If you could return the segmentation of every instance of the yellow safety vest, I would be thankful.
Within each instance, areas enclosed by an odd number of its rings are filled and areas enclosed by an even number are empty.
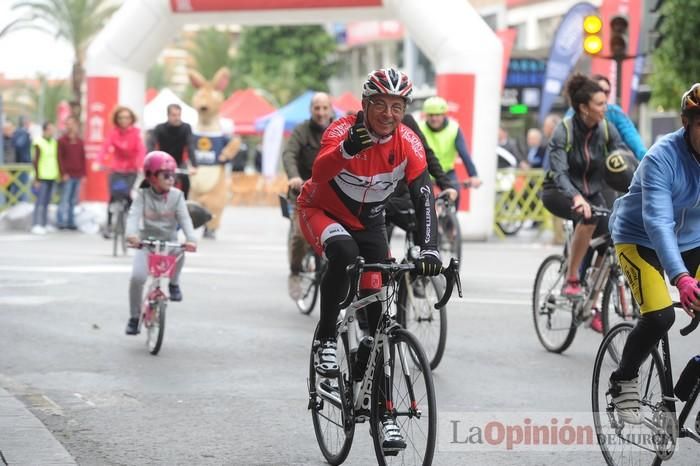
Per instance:
[[[39,148],[40,153],[38,162],[37,163],[37,173],[35,173],[35,179],[42,180],[60,180],[60,175],[57,148],[57,142],[55,138],[47,140],[42,137],[39,137],[34,141],[34,145]]]
[[[435,131],[428,127],[427,122],[421,122],[419,126],[425,137],[429,146],[434,152],[443,170],[447,172],[454,170],[455,162],[458,155],[455,144],[456,139],[459,129],[458,123],[448,119],[448,125],[440,131]]]

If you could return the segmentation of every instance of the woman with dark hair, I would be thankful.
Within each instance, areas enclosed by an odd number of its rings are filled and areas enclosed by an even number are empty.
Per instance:
[[[556,127],[549,143],[550,167],[541,197],[544,205],[555,216],[573,220],[576,224],[568,264],[566,285],[562,294],[573,297],[581,295],[579,269],[599,220],[592,215],[591,206],[607,207],[601,192],[605,186],[603,176],[606,155],[616,149],[625,147],[614,125],[609,125],[605,119],[607,97],[599,84],[583,75],[578,73],[571,77],[567,84],[566,90],[574,116],[563,120]]]

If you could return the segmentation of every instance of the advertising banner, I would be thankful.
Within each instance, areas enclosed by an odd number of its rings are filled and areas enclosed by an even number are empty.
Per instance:
[[[555,34],[550,51],[541,98],[540,109],[538,121],[542,123],[549,112],[556,97],[560,96],[564,83],[568,78],[571,71],[583,52],[583,18],[597,10],[591,3],[582,2],[575,5],[565,14]]]
[[[107,187],[107,174],[103,171],[93,171],[92,166],[101,150],[106,134],[112,129],[111,113],[118,103],[119,93],[119,79],[114,77],[87,77],[87,106],[86,125],[84,129],[84,136],[87,164],[87,176],[84,183],[81,183],[81,199],[91,201],[107,201],[109,194]]]
[[[382,6],[382,0],[170,0],[171,8],[173,12],[193,12],[216,11],[255,10],[294,9],[315,8],[368,7],[378,6]]]
[[[448,102],[449,114],[450,118],[454,118],[459,125],[465,138],[468,149],[472,155],[473,116],[475,87],[475,75],[471,74],[439,74],[436,78],[436,82],[437,94],[442,97]],[[468,211],[470,206],[469,189],[461,189],[459,210]],[[459,180],[466,180],[467,174],[466,169],[458,157],[455,169],[456,173]]]

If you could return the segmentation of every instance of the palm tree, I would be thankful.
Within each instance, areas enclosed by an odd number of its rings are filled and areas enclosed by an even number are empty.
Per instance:
[[[82,86],[85,76],[84,63],[87,49],[91,41],[102,28],[110,17],[120,7],[110,0],[25,0],[16,2],[12,8],[23,12],[24,16],[13,23],[8,31],[24,28],[37,29],[68,41],[72,46],[74,53],[74,61],[71,76],[71,87],[73,98],[71,105],[74,115],[79,117],[81,112]]]

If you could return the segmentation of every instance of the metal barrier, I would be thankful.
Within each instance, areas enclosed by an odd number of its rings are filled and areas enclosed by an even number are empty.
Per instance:
[[[32,190],[32,186],[34,173],[34,167],[30,164],[8,164],[4,165],[0,165],[0,212],[18,203],[23,200],[31,203],[35,202],[35,194]]]
[[[542,228],[549,227],[551,223],[551,215],[544,207],[539,197],[545,178],[545,171],[541,169],[522,170],[518,169],[498,169],[496,177],[496,185],[494,225],[494,231],[500,238],[517,233],[526,221],[539,222]]]

